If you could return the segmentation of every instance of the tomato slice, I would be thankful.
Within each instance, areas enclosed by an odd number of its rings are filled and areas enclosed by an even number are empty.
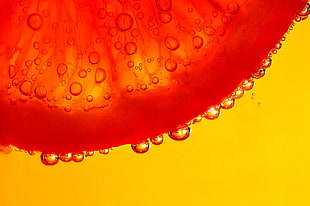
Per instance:
[[[260,68],[262,61],[280,40],[298,13],[305,6],[306,0],[238,0],[234,1],[222,0],[156,0],[134,1],[119,0],[109,1],[62,1],[58,0],[34,1],[0,0],[0,25],[3,30],[0,35],[0,56],[1,60],[0,93],[0,144],[11,144],[23,149],[60,153],[97,150],[141,141],[175,129],[205,111],[211,106],[218,104],[235,90],[242,81],[248,79]]]

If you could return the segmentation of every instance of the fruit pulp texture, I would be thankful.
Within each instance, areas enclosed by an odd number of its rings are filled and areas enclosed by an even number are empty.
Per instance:
[[[1,80],[0,85],[0,144],[12,144],[23,149],[50,152],[69,152],[102,149],[140,141],[172,130],[207,110],[211,106],[218,104],[235,90],[240,82],[251,77],[258,69],[270,50],[274,48],[304,5],[305,0],[291,1],[225,1],[184,1],[156,0],[152,1],[40,1],[1,1],[0,25],[3,30],[0,35]]]

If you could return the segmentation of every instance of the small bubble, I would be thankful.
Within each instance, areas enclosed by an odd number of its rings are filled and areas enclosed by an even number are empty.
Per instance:
[[[170,0],[156,0],[156,4],[157,8],[161,11],[166,11],[170,10],[172,5],[172,1]]]
[[[162,23],[166,24],[171,22],[172,18],[170,13],[160,13],[159,15],[159,19]]]
[[[36,40],[33,44],[33,48],[37,50],[40,49],[40,43],[37,41]]]
[[[132,55],[136,53],[137,49],[137,45],[133,42],[129,42],[125,44],[125,51],[126,51],[128,55]]]
[[[207,119],[212,120],[217,119],[219,117],[220,113],[220,109],[217,105],[216,107],[211,107],[205,112],[203,116]]]
[[[37,86],[34,91],[35,95],[38,99],[42,99],[46,97],[47,93],[47,88],[46,90],[45,86],[41,85],[42,86]]]
[[[176,37],[172,36],[167,36],[164,41],[164,43],[167,49],[172,50],[173,50],[173,51],[178,49],[180,45],[179,46],[179,41]]]
[[[128,67],[130,68],[134,67],[134,62],[132,61],[128,61],[127,64]]]
[[[144,13],[140,12],[139,11],[136,15],[137,18],[141,20],[142,19],[144,18]]]
[[[33,14],[28,15],[27,20],[28,25],[31,29],[37,31],[35,30],[39,30],[42,26],[43,23],[43,19],[41,15],[36,13],[31,13]]]
[[[184,126],[174,131],[168,132],[168,136],[172,139],[178,141],[182,141],[187,139],[190,135],[190,128],[188,126]]]
[[[97,83],[101,83],[105,80],[107,76],[106,71],[102,68],[97,68],[95,74],[95,82]]]
[[[131,34],[133,37],[138,37],[140,33],[138,29],[132,29]]]
[[[79,71],[78,74],[80,78],[85,78],[87,75],[87,71],[84,69],[83,69]]]
[[[127,13],[123,13],[119,14],[115,20],[115,24],[118,29],[122,31],[126,31],[131,29],[133,25],[133,20],[132,16]]]
[[[70,47],[71,46],[75,45],[75,41],[74,38],[69,38],[67,39],[67,43]]]
[[[232,19],[231,16],[225,14],[221,17],[223,18],[221,19],[224,24],[231,24],[232,23]]]
[[[266,72],[266,69],[264,68],[260,68],[254,75],[253,73],[253,77],[256,79],[259,79],[265,76]]]
[[[123,46],[121,42],[120,41],[116,41],[114,44],[114,48],[117,50],[118,50],[122,49],[122,45]]]
[[[63,153],[59,155],[59,159],[64,162],[68,162],[72,161],[72,153]]]
[[[220,104],[221,108],[226,109],[231,109],[235,104],[235,99],[234,99],[230,97],[231,98],[227,98]]]
[[[233,15],[235,15],[239,13],[240,8],[239,4],[235,2],[230,2],[232,3],[228,3],[226,7],[228,13],[229,13]]]
[[[141,6],[140,5],[139,3],[135,3],[134,2],[133,7],[135,10],[139,10]]]
[[[82,90],[82,86],[81,83],[77,82],[73,82],[72,84],[71,82],[70,88],[70,92],[73,96],[77,96],[77,95],[81,94]]]
[[[118,30],[114,27],[112,27],[108,29],[108,34],[112,37],[116,36],[118,34]]]
[[[132,85],[127,85],[126,87],[126,91],[130,93],[133,92],[134,89]]]
[[[177,67],[177,63],[174,59],[170,59],[170,58],[166,60],[165,63],[165,69],[170,72],[172,72],[176,71]]]
[[[246,91],[251,90],[254,86],[254,81],[251,79],[247,80],[246,80],[242,82],[242,88]]]
[[[94,51],[90,53],[89,52],[88,59],[91,64],[98,64],[101,58],[99,53],[95,51]]]
[[[198,115],[198,116],[192,119],[190,123],[193,124],[203,121],[201,120],[203,119],[202,115]]]
[[[60,63],[57,67],[57,71],[58,75],[63,75],[67,72],[67,68],[68,69],[66,64],[62,63]]]
[[[32,85],[33,84],[29,81],[25,81],[20,85],[20,89],[19,87],[21,93],[26,96],[29,96],[31,94],[32,90],[31,91]]]
[[[108,149],[103,149],[98,151],[100,152],[98,153],[105,155],[109,154],[110,150]]]
[[[151,143],[155,145],[159,145],[163,143],[164,140],[163,135],[159,135],[153,138],[150,138]]]
[[[72,160],[75,162],[82,162],[84,160],[85,156],[83,152],[74,152],[76,153],[72,153]]]
[[[243,98],[244,93],[244,89],[243,91],[242,87],[239,87],[233,92],[232,97],[232,98],[237,99],[241,98],[242,96]]]
[[[88,102],[92,102],[93,100],[93,96],[92,95],[88,95],[87,94],[86,99]]]
[[[204,29],[205,33],[209,36],[211,36],[215,35],[216,31],[213,27],[209,26],[206,26]]]
[[[73,97],[69,94],[68,94],[64,97],[68,100],[71,100],[72,98]]]
[[[271,58],[267,58],[263,60],[262,65],[263,68],[269,68],[270,67],[272,63],[272,59]]]
[[[146,140],[141,142],[140,142],[136,144],[132,144],[131,147],[134,152],[140,154],[146,153],[149,150],[150,146],[148,141]]]
[[[199,49],[203,46],[204,41],[203,41],[202,37],[198,36],[194,36],[192,39],[192,43],[194,47],[194,48]]]
[[[157,77],[152,77],[152,83],[154,84],[158,84],[159,82],[159,78]]]
[[[64,107],[64,111],[69,112],[71,112],[71,107],[68,105]]]
[[[94,155],[96,153],[93,151],[84,151],[85,157],[89,157]]]
[[[106,10],[104,8],[100,8],[97,10],[97,14],[98,18],[102,19],[106,18]]]
[[[57,164],[59,160],[59,156],[57,154],[53,153],[41,153],[41,162],[45,165],[50,166],[55,165]]]
[[[17,70],[15,65],[9,65],[8,72],[9,72],[9,76],[11,79],[15,77],[17,73]]]
[[[140,87],[141,90],[146,90],[147,89],[147,85],[145,84],[141,84]]]
[[[11,145],[0,145],[0,153],[5,154],[10,154],[13,150]]]

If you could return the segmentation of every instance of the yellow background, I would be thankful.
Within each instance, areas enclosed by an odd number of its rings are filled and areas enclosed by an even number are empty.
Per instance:
[[[38,155],[32,157],[26,154],[15,152],[9,155],[0,154],[0,206],[7,206],[43,206],[74,206],[119,206],[123,205],[148,206],[169,205],[188,206],[192,205],[231,206],[310,206],[310,109],[310,68],[309,64],[310,56],[310,20],[297,24],[291,35],[289,35],[283,47],[273,59],[273,65],[267,72],[267,76],[257,81],[255,88],[242,99],[237,101],[237,106],[229,111],[224,111],[219,119],[214,121],[204,121],[192,127],[192,136],[184,142],[175,142],[167,138],[162,146],[153,146],[147,154],[139,155],[132,152],[129,146],[118,147],[107,156],[97,154],[81,163],[61,163],[52,167],[47,167],[41,164]]]

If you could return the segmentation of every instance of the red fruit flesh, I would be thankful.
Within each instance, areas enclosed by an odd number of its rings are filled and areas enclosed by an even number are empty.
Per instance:
[[[258,70],[262,61],[285,33],[293,20],[305,4],[305,0],[247,0],[233,1],[196,0],[118,1],[22,1],[8,1],[0,0],[0,25],[3,30],[0,35],[0,144],[11,144],[23,149],[47,152],[69,152],[101,149],[135,142],[161,134],[173,129],[205,111],[211,106],[219,103],[236,89],[241,81],[248,79]]]

